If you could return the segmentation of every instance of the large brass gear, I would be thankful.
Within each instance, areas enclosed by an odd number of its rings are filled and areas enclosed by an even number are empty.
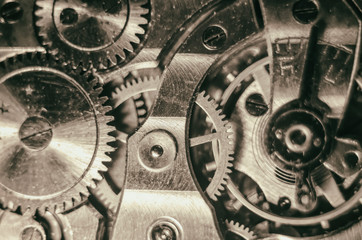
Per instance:
[[[10,58],[0,64],[0,101],[8,110],[0,114],[0,147],[2,154],[0,158],[0,194],[4,207],[15,209],[20,206],[23,212],[29,208],[33,213],[36,209],[43,210],[47,208],[57,212],[61,212],[74,206],[88,196],[88,187],[94,188],[96,182],[102,179],[101,172],[108,169],[102,164],[111,160],[105,153],[115,150],[106,144],[115,140],[107,134],[114,129],[107,124],[114,119],[106,114],[111,108],[103,105],[107,98],[99,96],[102,88],[96,88],[97,80],[93,78],[91,74],[80,69],[74,69],[55,60],[51,55],[40,53],[27,53]]]
[[[36,5],[35,16],[38,18],[34,24],[40,29],[38,33],[42,45],[46,47],[48,51],[67,61],[70,61],[76,64],[80,64],[85,68],[91,66],[98,69],[105,69],[128,62],[141,48],[146,35],[150,17],[150,9],[148,0],[137,1],[135,0],[128,1],[124,0],[105,0],[101,1],[95,0],[90,1],[76,0],[69,1],[57,0],[50,1],[46,0],[37,0]]]

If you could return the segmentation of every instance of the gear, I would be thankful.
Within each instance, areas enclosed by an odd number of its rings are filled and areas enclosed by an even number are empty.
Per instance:
[[[190,138],[190,144],[191,148],[213,141],[216,153],[213,163],[209,161],[209,165],[213,165],[217,168],[209,170],[213,173],[213,177],[210,178],[205,191],[211,199],[216,201],[224,187],[228,178],[228,175],[231,171],[232,151],[230,127],[224,119],[224,117],[221,113],[221,110],[217,110],[217,105],[212,99],[203,92],[197,95],[196,103],[207,115],[213,124],[217,135],[211,135],[199,136],[194,138]],[[154,77],[147,77],[135,79],[125,83],[120,86],[115,88],[110,97],[110,101],[113,108],[117,108],[128,100],[140,94],[156,91],[159,85],[159,76]],[[118,203],[115,191],[111,189],[104,179],[92,193],[104,206],[108,210],[113,214],[117,208]],[[118,125],[123,119],[124,115],[115,113],[115,121]],[[127,133],[119,134],[117,136],[123,136],[118,138],[121,142],[125,142],[126,137],[124,137]],[[118,160],[118,165],[115,161],[114,164],[108,171],[111,172],[113,167],[117,168],[122,160]],[[121,189],[122,185],[118,183],[116,188]],[[111,178],[115,179],[120,178],[112,175]],[[149,110],[151,104],[146,104]],[[113,171],[117,174],[123,171]],[[125,158],[124,154],[121,158]]]
[[[226,220],[225,223],[228,231],[233,233],[245,239],[245,240],[249,240],[256,239],[256,236],[253,231],[252,231],[247,227],[244,226],[244,225],[234,221],[235,220]]]
[[[272,92],[268,52],[266,41],[256,35],[256,37],[232,48],[215,62],[200,89],[205,89],[219,102],[233,127],[235,134],[235,156],[233,171],[226,187],[230,195],[230,200],[225,194],[228,217],[247,218],[248,225],[255,226],[259,217],[270,223],[278,223],[276,229],[263,228],[266,233],[270,231],[284,233],[285,226],[293,228],[294,233],[286,233],[287,235],[313,237],[345,228],[347,223],[340,220],[346,218],[351,224],[360,220],[360,202],[362,192],[360,178],[361,167],[360,124],[358,96],[353,95],[349,103],[344,101],[342,87],[330,87],[329,95],[324,91],[320,101],[316,101],[311,105],[296,104],[293,98],[288,104],[272,105],[281,107],[272,109],[270,102],[278,103],[279,99],[289,93],[285,91]],[[350,53],[336,46],[321,42],[317,49],[322,63],[327,61],[332,66],[324,67],[317,73],[340,82],[341,86],[348,85],[349,73],[341,64],[352,65]],[[349,130],[338,136],[335,135],[338,121],[343,117],[337,112],[348,104],[346,118],[351,120],[340,125],[346,125]],[[279,44],[280,49],[289,49],[287,40],[285,45]],[[341,101],[335,101],[336,96],[340,96]],[[348,164],[350,159],[354,159],[353,164]],[[337,114],[330,114],[332,110]]]
[[[114,108],[113,113],[117,129],[116,137],[120,143],[118,150],[113,155],[112,166],[109,168],[107,173],[112,183],[111,187],[105,178],[97,185],[97,188],[91,190],[92,195],[96,200],[97,202],[101,203],[108,213],[111,216],[115,215],[118,207],[118,203],[120,199],[120,194],[118,194],[122,188],[124,178],[123,174],[125,170],[125,164],[126,143],[128,134],[132,133],[142,123],[137,119],[145,113],[141,113],[136,109],[142,106],[140,105],[138,107],[136,102],[134,102],[134,97],[148,92],[152,92],[157,90],[159,83],[159,76],[152,77],[133,79],[118,86],[109,94],[109,104]],[[144,102],[140,104],[149,111],[149,109],[151,104]],[[127,104],[129,99],[136,104],[131,103]],[[112,222],[108,222],[108,227],[112,226]]]
[[[191,159],[195,169],[201,167],[204,176],[208,176],[208,182],[206,182],[206,192],[212,200],[216,201],[218,197],[225,188],[224,187],[228,178],[228,174],[231,173],[233,148],[231,127],[225,119],[225,117],[214,100],[204,92],[197,94],[196,103],[199,108],[195,108],[192,112],[190,130],[190,134],[194,134],[188,138],[190,138],[190,146],[195,149],[192,149]],[[200,131],[200,126],[194,125],[200,123],[200,110],[206,114],[204,122],[208,122],[212,129],[206,127],[205,132]],[[203,146],[211,142],[212,152]],[[197,119],[196,122],[192,120]],[[212,130],[209,133],[208,130]],[[210,156],[211,153],[214,156]]]
[[[8,111],[1,114],[0,121],[0,147],[2,154],[0,158],[0,196],[5,206],[14,209],[20,206],[22,211],[28,208],[33,211],[47,208],[59,212],[69,209],[81,201],[85,200],[88,194],[87,187],[94,188],[96,182],[102,179],[100,172],[108,169],[102,164],[111,160],[105,153],[115,150],[106,144],[115,140],[107,134],[114,129],[106,124],[114,119],[106,114],[111,108],[103,105],[107,98],[99,96],[101,88],[95,89],[97,82],[90,73],[61,64],[48,54],[38,53],[28,53],[10,58],[0,63],[0,102],[7,106]]]
[[[37,0],[35,14],[38,18],[34,24],[40,29],[38,33],[42,45],[46,47],[48,51],[67,61],[71,61],[76,64],[81,64],[84,68],[88,68],[92,63],[92,67],[99,69],[105,69],[128,62],[140,50],[147,31],[150,17],[150,9],[148,0],[139,1],[135,0],[128,1],[124,0],[105,0],[101,1],[95,0],[75,0],[70,2],[65,0],[55,1],[41,0]]]

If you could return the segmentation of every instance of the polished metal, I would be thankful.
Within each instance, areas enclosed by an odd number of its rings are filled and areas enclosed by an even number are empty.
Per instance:
[[[83,1],[79,0],[65,1],[54,0],[56,1],[39,0],[35,3],[37,7],[35,14],[37,17],[35,24],[39,29],[39,35],[41,42],[48,50],[66,61],[77,65],[81,63],[84,68],[93,67],[99,69],[105,69],[128,62],[134,56],[133,52],[140,51],[141,42],[146,34],[150,11],[147,7],[149,1],[116,1],[112,0],[108,1]]]
[[[360,239],[362,231],[361,211],[362,131],[362,84],[360,68],[361,24],[361,3],[356,0],[167,0],[0,0],[0,239],[67,240],[124,239],[128,240],[251,239]]]
[[[113,129],[106,124],[113,118],[103,115],[111,109],[102,106],[104,99],[97,98],[100,92],[93,89],[95,85],[89,82],[90,75],[78,73],[73,70],[67,70],[48,55],[31,53],[30,55],[20,55],[14,63],[10,59],[0,71],[0,100],[5,108],[0,119],[0,148],[3,153],[0,158],[1,165],[0,190],[5,206],[13,205],[14,209],[20,206],[24,212],[30,207],[33,212],[40,207],[62,210],[72,207],[87,196],[87,187],[95,187],[93,179],[102,179],[98,171],[107,171],[103,163],[112,160],[104,153],[113,149],[106,144],[114,139],[106,135]]]

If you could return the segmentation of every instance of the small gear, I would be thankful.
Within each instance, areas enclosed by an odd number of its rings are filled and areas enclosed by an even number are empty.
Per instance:
[[[233,233],[245,239],[245,240],[249,240],[256,239],[256,236],[253,231],[252,231],[247,227],[244,226],[244,225],[234,221],[235,220],[226,220],[225,223],[228,231]]]
[[[0,195],[4,206],[14,209],[20,206],[23,212],[30,207],[30,211],[49,209],[59,212],[69,209],[81,201],[85,200],[88,194],[87,187],[94,188],[96,182],[102,180],[101,171],[105,172],[108,168],[102,163],[112,161],[105,153],[115,150],[107,144],[115,140],[107,134],[115,129],[107,124],[114,119],[110,116],[105,116],[111,109],[103,104],[107,97],[99,97],[102,88],[95,88],[97,81],[91,74],[80,69],[74,69],[57,61],[50,54],[36,53],[26,53],[8,59],[0,63],[0,102],[7,106],[8,111],[0,114],[0,149],[2,153],[0,157]]]
[[[46,47],[49,52],[67,61],[71,61],[76,64],[80,64],[85,68],[91,66],[98,69],[107,69],[111,67],[125,63],[135,56],[137,52],[141,49],[142,43],[145,38],[150,18],[150,4],[148,0],[132,0],[128,1],[124,0],[92,0],[88,1],[82,0],[75,0],[70,2],[66,0],[49,1],[47,0],[37,0],[35,14],[37,18],[35,25],[39,28],[38,33],[42,45]]]

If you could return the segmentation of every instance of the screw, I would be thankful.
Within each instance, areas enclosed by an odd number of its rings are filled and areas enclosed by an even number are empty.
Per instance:
[[[5,4],[0,8],[0,12],[1,20],[6,23],[11,24],[18,22],[22,17],[24,12],[22,7],[21,7],[20,3],[16,2],[9,2]]]
[[[155,226],[152,231],[152,239],[155,240],[176,240],[176,234],[172,228],[166,225],[157,225],[159,226]]]
[[[71,25],[77,22],[78,20],[78,13],[72,8],[65,8],[67,9],[63,9],[60,15],[60,22],[64,25]]]
[[[43,240],[43,237],[41,231],[37,228],[33,226],[32,226],[24,229],[21,235],[21,239],[24,240]]]
[[[322,143],[321,139],[320,138],[316,138],[313,142],[313,145],[316,147],[320,147]]]
[[[348,168],[353,169],[357,167],[359,160],[360,162],[359,155],[357,152],[348,152],[344,154],[344,160]]]
[[[246,100],[246,109],[248,112],[250,114],[254,116],[261,116],[265,114],[268,110],[269,109],[267,104],[266,104],[262,95],[257,93],[249,96]]]
[[[280,140],[283,138],[283,131],[281,129],[277,129],[275,132],[276,138]]]
[[[151,154],[152,158],[154,158],[155,159],[160,157],[160,155],[161,157],[164,151],[163,148],[159,145],[154,145],[151,149]]]
[[[278,202],[279,207],[284,210],[288,210],[291,206],[291,202],[289,198],[285,197],[281,197]]]
[[[314,1],[310,0],[299,0],[301,1],[296,2],[293,7],[293,15],[295,19],[299,22],[303,24],[308,24],[312,22],[317,18],[319,11],[318,12],[318,7]]]
[[[207,48],[211,50],[217,50],[222,48],[225,44],[227,39],[227,35],[225,30],[222,28],[218,26],[208,26],[210,27],[206,28],[203,34],[203,43],[206,47]]]

